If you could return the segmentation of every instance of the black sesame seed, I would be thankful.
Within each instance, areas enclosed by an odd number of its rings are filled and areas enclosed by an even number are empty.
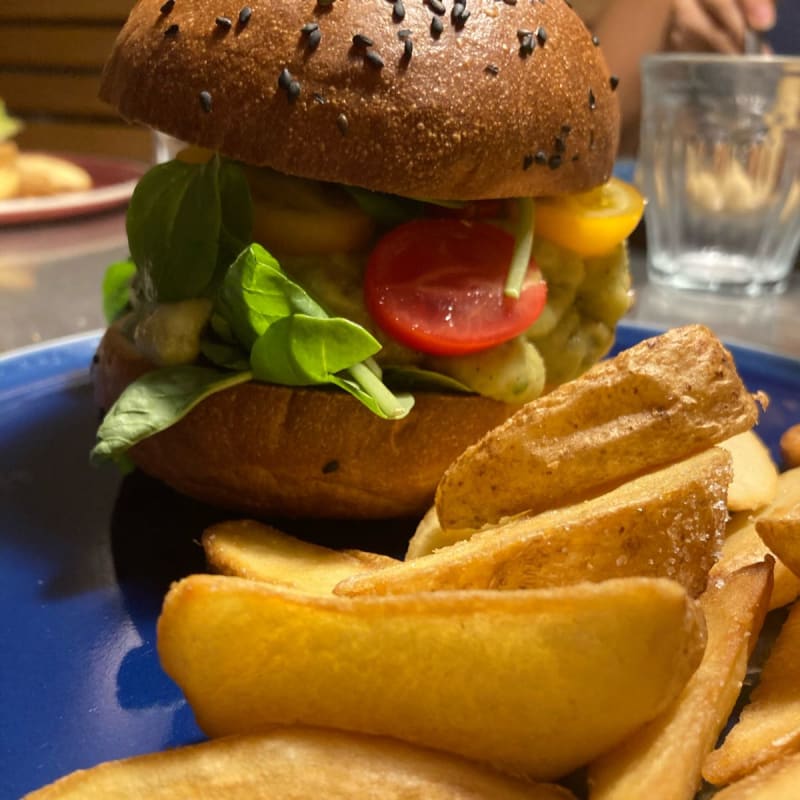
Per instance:
[[[160,14],[166,15],[170,13],[173,9],[175,5],[175,0],[166,0],[160,8]]]
[[[561,132],[564,136],[569,135],[572,129],[570,125],[568,124],[563,124],[561,127]]]
[[[545,152],[540,150],[535,153],[534,158],[535,162],[540,165],[546,164],[548,160]]]
[[[558,169],[562,164],[562,158],[560,154],[555,154],[550,156],[550,157],[547,161],[549,168],[553,170]]]
[[[300,95],[301,91],[301,87],[299,81],[293,79],[289,84],[286,91],[288,96],[290,100],[294,100]]]
[[[238,17],[238,21],[241,26],[247,25],[252,15],[252,8],[248,6],[244,6],[240,11]]]
[[[505,4],[509,5],[514,6],[517,4],[517,0],[504,0]]]
[[[579,161],[580,157],[580,155],[579,153],[575,153],[572,157],[572,162],[576,162]]]
[[[323,105],[327,103],[327,101],[324,95],[318,92],[314,92],[312,95],[313,100],[318,104]]]
[[[436,14],[441,16],[445,14],[446,10],[444,3],[440,0],[428,0],[428,4],[432,11]]]
[[[547,40],[547,34],[546,30],[543,26],[539,26],[536,31],[535,34],[538,41],[541,46],[544,46]]]
[[[595,95],[592,89],[590,87],[588,94],[588,101],[590,110],[595,110],[597,104]]]
[[[301,29],[301,33],[304,35],[307,35],[319,29],[319,24],[313,21],[304,24]]]
[[[383,58],[376,52],[372,50],[368,50],[365,55],[365,61],[371,66],[377,69],[382,69],[385,65]]]
[[[212,98],[210,92],[204,90],[199,93],[199,100],[202,110],[206,113],[210,113],[212,109],[213,105]]]
[[[470,16],[470,12],[467,10],[464,2],[455,2],[451,11],[451,20],[456,27],[462,27]]]
[[[615,75],[611,75],[609,79],[609,85],[612,91],[616,90],[619,84],[619,77]]]
[[[489,64],[485,67],[485,71],[490,74],[495,76],[499,74],[500,70],[498,66],[494,64]]]
[[[536,41],[532,33],[526,31],[526,35],[521,38],[519,51],[520,57],[526,57],[534,52]]]
[[[373,46],[373,40],[367,36],[360,33],[356,33],[352,38],[353,45],[357,47],[363,47],[365,48]]]
[[[322,37],[322,33],[320,29],[316,29],[308,35],[308,47],[313,50],[317,48],[320,43]]]
[[[433,17],[431,21],[430,29],[431,33],[434,37],[438,37],[443,31],[444,27],[442,21],[439,17]]]
[[[348,131],[349,127],[349,123],[347,118],[344,113],[340,113],[336,119],[336,123],[338,128],[342,135],[346,135]]]
[[[554,149],[556,153],[562,153],[565,151],[566,147],[564,139],[560,136],[556,136],[554,140]]]
[[[287,68],[284,68],[281,72],[278,78],[278,87],[284,90],[287,90],[293,79],[291,74]]]
[[[392,13],[395,20],[398,21],[402,21],[405,17],[405,7],[402,0],[396,0],[393,5]]]
[[[176,37],[179,32],[179,26],[176,22],[167,27],[164,31],[164,36],[168,38]]]
[[[533,165],[534,161],[534,156],[531,154],[526,154],[523,159],[523,170],[527,170]]]
[[[219,16],[215,18],[215,23],[218,27],[220,29],[225,31],[230,30],[233,24],[232,20],[228,17],[224,16]]]
[[[323,465],[322,472],[325,474],[329,474],[338,470],[339,468],[339,462],[336,460],[332,460]]]
[[[528,37],[532,36],[532,31],[525,29],[517,29],[517,38],[521,41]]]
[[[406,60],[410,60],[412,56],[413,52],[413,41],[409,38],[404,40],[403,58]]]
[[[399,40],[404,41],[410,38],[413,32],[409,29],[402,29],[397,32],[397,36]]]
[[[600,44],[600,40],[598,36],[593,34],[592,39],[592,44],[597,48]]]

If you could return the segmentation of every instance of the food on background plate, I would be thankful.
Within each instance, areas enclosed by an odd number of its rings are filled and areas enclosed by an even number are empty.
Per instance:
[[[771,509],[769,514],[761,515],[755,523],[757,533],[765,543],[796,576],[800,579],[800,501],[792,507],[775,513],[777,509]]]
[[[106,411],[94,457],[132,460],[145,471],[194,497],[257,514],[356,518],[416,516],[429,507],[439,476],[459,453],[523,403],[577,376],[606,354],[631,299],[625,240],[641,217],[642,199],[634,188],[610,177],[617,145],[619,113],[614,81],[591,34],[566,3],[504,3],[476,0],[447,9],[437,4],[253,2],[243,22],[219,17],[220,8],[207,0],[186,7],[145,0],[135,6],[105,69],[101,95],[124,115],[193,145],[144,176],[131,200],[127,228],[132,260],[115,265],[106,278],[107,307],[116,321],[99,348],[95,372],[97,402]]]
[[[782,435],[779,443],[783,465],[785,469],[789,469],[800,466],[800,424],[796,424],[787,429]]]
[[[527,405],[464,451],[446,471],[436,490],[436,511],[442,528],[475,529],[508,516],[556,507],[612,487],[647,470],[696,452],[753,427],[758,417],[758,404],[741,381],[731,355],[707,328],[690,324],[642,342],[591,369],[582,378],[556,390]]]
[[[0,99],[0,200],[24,197],[37,197],[88,190],[92,187],[92,177],[85,169],[62,157],[51,154],[22,152],[12,138],[23,128],[21,123],[8,115],[4,103]]]
[[[710,585],[699,599],[706,623],[708,639],[702,662],[674,703],[661,715],[638,731],[621,745],[602,756],[589,767],[589,800],[630,800],[648,797],[656,786],[661,800],[692,800],[700,786],[703,760],[714,746],[735,705],[747,671],[749,656],[757,641],[767,610],[772,578],[772,559],[745,567]]]
[[[142,800],[174,800],[178,798],[213,798],[217,800],[319,800],[346,800],[375,797],[375,786],[379,786],[381,800],[570,800],[572,795],[561,787],[518,780],[467,760],[385,738],[312,728],[288,727],[248,736],[229,737],[173,750],[103,764],[91,769],[79,771],[27,796],[23,800]]]
[[[533,591],[477,591],[425,592],[387,597],[346,598],[314,595],[260,582],[225,576],[195,575],[174,584],[166,598],[158,626],[158,647],[163,667],[183,690],[202,729],[210,736],[247,732],[291,722],[385,735],[458,754],[542,781],[562,776],[600,754],[660,712],[677,696],[700,660],[706,640],[701,612],[682,587],[666,579],[632,578]]]

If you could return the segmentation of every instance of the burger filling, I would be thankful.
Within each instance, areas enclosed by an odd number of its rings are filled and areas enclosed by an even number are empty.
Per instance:
[[[401,418],[412,408],[414,391],[474,392],[512,405],[527,402],[553,386],[575,378],[604,355],[612,344],[616,323],[630,306],[630,285],[625,240],[641,218],[642,201],[635,189],[615,180],[596,190],[563,198],[440,203],[405,198],[286,176],[267,169],[245,167],[195,149],[145,174],[131,200],[127,222],[131,259],[109,267],[103,288],[106,316],[117,320],[142,354],[159,367],[127,388],[101,424],[94,456],[117,458],[139,440],[175,422],[208,394],[251,379],[293,386],[327,386],[348,392],[381,417]]]

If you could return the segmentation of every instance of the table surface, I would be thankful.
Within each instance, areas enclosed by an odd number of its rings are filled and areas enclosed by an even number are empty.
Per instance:
[[[127,256],[123,210],[54,223],[0,227],[0,353],[51,339],[102,328],[105,323],[102,313],[101,284],[106,265]],[[652,285],[647,281],[644,250],[635,246],[630,250],[636,300],[625,321],[633,324],[666,327],[693,322],[706,323],[724,340],[800,358],[800,326],[797,321],[800,308],[800,271],[795,271],[786,294],[758,298],[736,297],[673,290]]]

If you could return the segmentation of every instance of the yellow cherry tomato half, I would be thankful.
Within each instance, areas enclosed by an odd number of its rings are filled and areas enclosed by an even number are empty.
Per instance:
[[[599,256],[609,252],[632,233],[641,219],[644,208],[644,199],[635,187],[617,178],[611,178],[607,183],[586,192],[536,200],[536,235],[586,257]]]

